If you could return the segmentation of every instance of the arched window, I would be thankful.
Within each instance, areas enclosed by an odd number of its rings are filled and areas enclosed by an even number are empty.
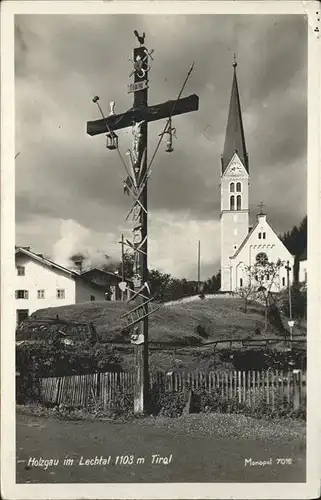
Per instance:
[[[230,192],[234,192],[235,190],[235,184],[236,183],[232,182],[230,184]]]
[[[237,210],[241,210],[241,195],[237,195]]]
[[[235,196],[233,195],[231,196],[230,197],[230,210],[235,210]]]
[[[236,185],[236,190],[237,192],[241,192],[242,188],[241,182],[237,182]]]
[[[268,263],[268,259],[267,255],[263,252],[256,254],[256,262],[259,264],[264,266],[265,265]]]

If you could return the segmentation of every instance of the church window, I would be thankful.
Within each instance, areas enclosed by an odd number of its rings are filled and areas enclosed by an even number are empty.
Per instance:
[[[237,192],[241,192],[241,182],[237,182],[236,185],[236,190]]]
[[[282,277],[282,286],[285,286],[285,277]]]
[[[243,280],[244,279],[240,278],[240,287],[244,286],[243,285]]]
[[[263,252],[261,252],[256,255],[256,262],[261,265],[266,265],[268,263],[268,259],[267,255]]]
[[[262,232],[258,233],[258,238],[261,239],[262,233],[260,233]]]
[[[235,184],[236,183],[232,182],[230,184],[230,192],[234,192],[235,190]]]
[[[237,210],[241,210],[241,195],[239,195],[235,198],[237,198]]]
[[[235,210],[235,196],[233,195],[231,196],[230,197],[230,210]]]
[[[266,234],[267,233],[263,232],[263,239],[266,239]]]

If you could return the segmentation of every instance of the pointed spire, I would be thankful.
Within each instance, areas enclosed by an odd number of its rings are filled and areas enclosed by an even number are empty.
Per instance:
[[[233,66],[234,70],[231,94],[228,118],[224,147],[224,151],[222,157],[222,173],[224,172],[235,152],[236,152],[247,170],[248,172],[248,158],[246,149],[243,125],[239,94],[236,71],[237,65],[236,56],[234,53],[234,59]]]

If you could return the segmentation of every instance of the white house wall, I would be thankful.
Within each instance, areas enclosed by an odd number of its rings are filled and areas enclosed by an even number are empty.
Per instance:
[[[269,262],[277,263],[278,259],[286,263],[280,270],[279,279],[270,291],[277,291],[287,286],[287,272],[285,267],[287,260],[291,268],[290,275],[290,284],[293,280],[293,272],[294,258],[280,240],[275,232],[267,222],[265,216],[259,216],[258,224],[254,229],[246,243],[234,259],[231,259],[232,277],[233,290],[240,287],[240,280],[242,277],[243,283],[243,287],[248,281],[248,276],[244,269],[243,263],[247,266],[253,266],[256,262],[256,258],[257,254],[263,252],[267,255]],[[261,233],[261,239],[259,239],[259,233]],[[265,239],[263,239],[263,233],[265,233]]]
[[[30,314],[39,309],[50,307],[54,307],[73,304],[75,303],[75,283],[74,278],[54,268],[51,269],[41,263],[30,259],[26,256],[20,255],[16,257],[16,266],[25,266],[25,276],[18,276],[16,269],[15,284],[15,290],[28,290],[28,299],[16,299],[16,310],[21,309],[28,309]],[[65,297],[61,299],[57,297],[57,289],[65,289]],[[38,290],[44,290],[44,298],[38,298]]]
[[[299,262],[299,282],[302,283],[307,283],[307,269],[308,265],[307,264],[307,260],[303,260]]]

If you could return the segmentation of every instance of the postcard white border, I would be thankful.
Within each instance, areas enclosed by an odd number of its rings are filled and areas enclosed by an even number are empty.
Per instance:
[[[1,28],[1,238],[1,397],[1,472],[2,497],[6,499],[75,499],[79,498],[112,499],[170,499],[183,498],[187,499],[202,498],[296,499],[315,498],[320,490],[320,445],[321,427],[318,411],[321,407],[319,357],[321,353],[321,340],[320,329],[321,321],[320,302],[321,261],[320,198],[320,162],[321,106],[320,89],[321,73],[320,40],[316,35],[316,12],[321,10],[319,2],[279,1],[227,1],[201,2],[131,1],[127,2],[65,1],[13,1],[2,3]],[[307,482],[303,484],[289,483],[210,483],[96,484],[15,484],[15,405],[14,382],[15,378],[14,355],[14,330],[15,326],[13,277],[15,268],[13,248],[15,243],[14,204],[15,187],[14,180],[14,59],[14,14],[42,14],[216,14],[295,14],[308,15],[309,26],[308,33],[308,248],[308,274],[309,278],[308,293],[308,357],[307,382],[308,386],[307,465]]]

